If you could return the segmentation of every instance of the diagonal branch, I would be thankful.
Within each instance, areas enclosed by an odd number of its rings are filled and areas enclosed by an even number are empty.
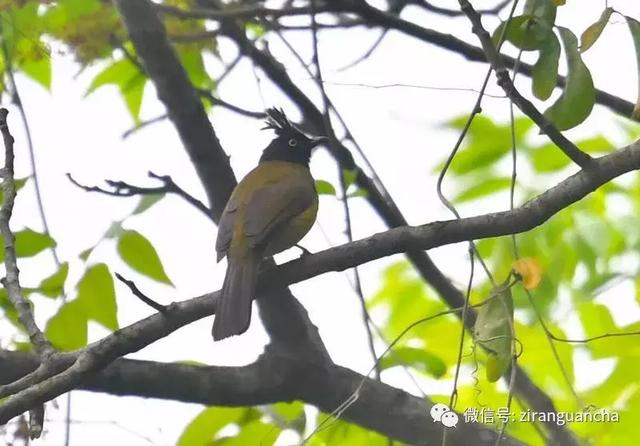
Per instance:
[[[589,155],[579,149],[575,144],[565,137],[554,125],[554,124],[538,111],[534,104],[519,93],[514,84],[500,57],[497,49],[493,44],[490,36],[483,26],[481,16],[467,0],[458,0],[461,6],[461,10],[467,15],[473,26],[473,32],[477,35],[480,40],[488,61],[495,72],[498,80],[498,84],[505,92],[509,98],[521,111],[535,122],[543,133],[547,134],[552,141],[574,162],[582,167],[589,163],[592,159]]]
[[[614,178],[623,174],[640,168],[640,141],[595,160],[588,168],[582,170],[520,207],[512,210],[468,218],[433,223],[421,226],[396,228],[373,236],[301,258],[261,274],[260,283],[262,288],[280,287],[331,271],[341,271],[378,258],[417,249],[429,249],[447,244],[476,239],[506,235],[531,229]],[[121,329],[78,352],[72,366],[63,372],[8,398],[0,408],[0,425],[36,404],[46,401],[74,388],[119,357],[139,350],[183,326],[215,312],[219,291],[182,302],[169,305],[164,313],[150,316],[127,327]],[[326,361],[316,365],[324,370],[333,365]],[[300,360],[294,357],[275,356],[281,360]],[[526,378],[521,385],[534,386]],[[534,387],[526,390],[533,392],[540,391]],[[298,361],[308,366],[315,363]]]
[[[0,130],[3,138],[5,150],[5,164],[1,171],[3,197],[0,212],[0,231],[4,244],[4,248],[6,275],[1,281],[7,292],[9,299],[16,310],[19,318],[31,342],[44,361],[55,351],[35,322],[29,302],[24,298],[19,280],[19,272],[16,255],[15,238],[9,223],[12,215],[16,192],[14,177],[14,153],[13,149],[14,139],[10,132],[7,122],[8,109],[0,108]]]
[[[540,225],[557,213],[573,204],[606,183],[625,173],[640,169],[640,140],[608,155],[596,159],[585,168],[517,208],[511,210],[452,220],[435,222],[419,226],[406,226],[390,229],[381,233],[285,263],[277,269],[277,281],[289,283],[310,278],[329,271],[341,271],[379,258],[412,250],[427,250],[454,243],[526,232]]]
[[[225,28],[225,33],[236,42],[240,50],[265,72],[272,82],[280,88],[299,108],[305,118],[317,133],[323,130],[323,116],[316,106],[292,80],[283,66],[266,51],[258,50],[240,29],[230,25]],[[384,188],[366,175],[356,164],[352,155],[343,144],[337,143],[330,146],[331,154],[339,161],[342,170],[356,171],[356,184],[367,192],[367,199],[388,227],[397,227],[406,226],[407,222],[389,194],[385,193]],[[434,288],[451,308],[464,306],[465,297],[450,281],[425,252],[411,249],[406,254],[422,278]],[[548,412],[555,411],[552,400],[529,379],[528,375],[521,368],[516,375],[520,378],[516,385],[516,390],[523,395],[534,409]],[[563,426],[552,423],[547,423],[548,428],[556,433],[558,438],[563,440],[564,444],[573,445],[575,442],[570,432]],[[463,322],[468,329],[472,329],[476,313],[470,311],[468,317]],[[328,135],[337,141],[335,135]]]
[[[6,290],[9,299],[16,310],[18,317],[30,339],[31,343],[40,356],[42,363],[47,363],[54,354],[54,349],[37,325],[34,319],[30,304],[24,297],[19,280],[19,272],[16,253],[15,237],[10,228],[10,220],[12,215],[16,194],[14,175],[14,153],[13,149],[14,139],[9,130],[7,120],[8,110],[0,107],[0,132],[2,133],[5,150],[5,165],[1,170],[3,198],[0,213],[0,231],[4,244],[6,277],[0,280]],[[44,408],[43,404],[35,404],[29,407],[29,433],[31,439],[39,438],[43,430]],[[54,250],[54,259],[59,264],[57,256]],[[7,52],[3,42],[4,55],[7,56]],[[43,220],[46,228],[46,220],[42,212]],[[41,207],[42,202],[38,200]],[[38,189],[38,199],[40,198]]]
[[[150,171],[147,175],[162,182],[164,186],[150,187],[136,186],[120,180],[105,180],[106,185],[114,189],[112,190],[103,188],[99,186],[89,186],[79,183],[71,174],[67,173],[67,178],[76,186],[87,192],[98,192],[107,195],[117,197],[128,197],[136,195],[152,195],[168,193],[173,193],[184,199],[188,203],[198,210],[209,219],[213,222],[213,218],[209,209],[206,205],[192,195],[176,184],[172,177],[167,175],[159,175]]]

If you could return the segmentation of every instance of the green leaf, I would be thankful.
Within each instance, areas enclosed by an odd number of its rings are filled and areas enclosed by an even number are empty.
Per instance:
[[[140,199],[138,204],[132,213],[132,215],[140,214],[146,211],[154,205],[163,198],[166,196],[163,192],[158,194],[151,194],[143,195]]]
[[[577,232],[595,253],[601,258],[607,258],[607,252],[614,236],[613,229],[606,221],[591,214],[583,211],[575,211],[575,227]]]
[[[558,4],[551,0],[527,0],[523,9],[523,13],[534,17],[540,20],[550,27],[554,25],[556,16],[556,5]]]
[[[570,159],[553,143],[549,143],[540,147],[532,149],[528,154],[536,171],[542,173],[549,173],[558,171],[570,165]],[[582,150],[589,153],[606,153],[610,151],[614,148],[613,144],[606,138],[601,136],[597,136],[578,141],[576,145]]]
[[[210,90],[214,88],[214,83],[206,71],[202,56],[202,54],[199,49],[186,48],[181,47],[178,55],[183,66],[188,75],[191,82],[195,87]]]
[[[535,170],[540,173],[548,173],[555,172],[564,168],[570,164],[570,160],[554,143],[548,143],[541,147],[535,149],[530,152],[529,155]]]
[[[611,152],[615,147],[610,140],[603,136],[598,135],[593,137],[587,138],[576,142],[576,145],[582,150],[589,153],[599,154]]]
[[[353,184],[354,184],[357,178],[358,173],[357,169],[348,170],[350,169],[343,169],[342,171],[343,179],[345,184],[345,188],[347,188]]]
[[[192,420],[185,428],[178,440],[178,446],[201,446],[210,445],[215,436],[221,429],[230,424],[236,423],[246,414],[246,409],[242,408],[212,408],[205,409]]]
[[[558,27],[567,58],[568,70],[566,85],[561,95],[553,105],[545,111],[545,116],[554,123],[559,130],[566,130],[574,127],[583,122],[590,114],[595,102],[595,93],[593,81],[589,70],[582,60],[577,47],[577,38],[568,28]]]
[[[306,417],[303,403],[299,401],[292,402],[281,402],[270,405],[275,415],[281,420],[276,420],[276,424],[281,424],[278,421],[284,422],[288,428],[293,429],[300,433],[304,432],[306,424]]]
[[[108,329],[113,330],[118,330],[117,311],[117,307],[114,284],[112,276],[107,265],[103,263],[99,263],[87,269],[77,286],[78,296],[76,300],[82,307],[87,318],[96,321]]]
[[[17,311],[9,299],[8,294],[5,288],[0,288],[0,307],[8,321],[18,330],[24,332],[24,328],[18,317]]]
[[[114,221],[110,226],[105,233],[103,237],[106,239],[112,239],[119,238],[124,231],[121,221]]]
[[[638,83],[638,98],[634,107],[632,114],[632,118],[636,120],[640,120],[640,22],[632,18],[627,16],[626,18],[627,22],[633,41],[636,54],[637,69]]]
[[[14,180],[14,184],[16,191],[17,192],[21,189],[23,188],[27,181],[30,177],[25,177],[23,178]],[[0,202],[2,202],[3,198],[4,197],[2,188],[0,188]]]
[[[34,256],[46,249],[56,246],[56,242],[47,234],[36,232],[30,229],[26,229],[15,234],[16,242],[16,255],[19,257],[29,257]]]
[[[45,334],[49,341],[56,347],[61,350],[68,351],[75,350],[86,346],[87,342],[87,317],[84,311],[84,307],[77,299],[72,301],[65,303],[58,311],[48,322],[45,330]]]
[[[48,90],[51,90],[51,80],[52,76],[51,67],[51,59],[45,55],[43,55],[39,58],[26,61],[20,64],[20,68],[22,72]]]
[[[343,446],[388,446],[389,442],[387,438],[376,432],[342,420],[321,412],[318,415],[316,424],[328,427],[320,430],[310,439],[309,446],[332,446],[336,445]]]
[[[132,62],[125,58],[116,61],[97,74],[92,81],[86,93],[87,96],[99,88],[111,84],[119,86],[126,83],[139,72]]]
[[[171,281],[166,274],[160,259],[154,247],[143,235],[136,231],[132,230],[124,230],[120,236],[117,247],[118,252],[123,261],[134,270],[152,279],[169,285],[173,285]]]
[[[248,20],[245,24],[245,29],[248,37],[252,40],[256,40],[262,37],[266,34],[266,28],[262,24],[258,23],[248,22]]]
[[[509,188],[511,184],[511,177],[499,177],[497,178],[482,178],[472,185],[466,186],[464,190],[454,197],[453,201],[456,203],[462,203],[485,197],[495,192]]]
[[[48,297],[54,298],[59,296],[63,294],[64,290],[64,286],[66,279],[68,275],[69,266],[68,262],[64,262],[56,272],[50,276],[42,280],[38,288],[38,292]]]
[[[552,28],[542,21],[528,15],[514,17],[510,22],[503,22],[494,32],[492,38],[495,47],[497,47],[500,38],[505,28],[504,35],[504,40],[512,43],[515,47],[525,51],[539,50],[542,46],[549,38],[549,34],[553,34]]]
[[[358,188],[354,191],[350,192],[347,194],[347,198],[356,198],[360,197],[365,198],[369,195],[366,189],[360,188]]]
[[[96,246],[89,248],[88,248],[84,250],[79,254],[79,258],[86,262],[92,252],[95,247]]]
[[[56,242],[49,236],[45,234],[36,232],[30,229],[25,229],[14,234],[15,238],[16,256],[19,257],[31,257],[36,255],[46,249],[56,246]],[[0,249],[0,262],[3,262],[5,258],[5,253],[4,249]],[[0,242],[4,243],[2,237],[0,237]]]
[[[488,301],[478,309],[478,314],[474,328],[474,335],[476,342],[488,352],[487,368],[486,372],[488,381],[493,382],[497,381],[507,369],[512,357],[512,338],[511,327],[514,323],[513,318],[513,301],[509,287],[504,285],[494,290],[495,296],[490,297]]]
[[[558,66],[561,49],[558,39],[554,33],[550,32],[547,39],[540,45],[540,53],[538,59],[534,65],[532,71],[532,90],[534,94],[538,99],[545,100],[549,98],[557,84],[558,76]]]
[[[596,22],[591,25],[582,33],[580,41],[580,52],[584,53],[595,43],[600,36],[608,22],[614,10],[613,8],[609,7],[604,9],[600,17]]]
[[[137,121],[139,117],[139,113],[147,78],[132,62],[125,58],[115,62],[107,67],[94,78],[86,94],[90,94],[100,87],[111,84],[116,85],[119,89],[122,96],[132,117]]]
[[[315,184],[316,192],[320,195],[331,195],[335,196],[336,195],[336,191],[334,186],[329,182],[324,180],[315,180]]]
[[[436,378],[440,378],[446,373],[447,367],[441,358],[421,348],[405,347],[395,348],[395,349],[382,358],[379,364],[382,370],[396,366],[401,366],[405,365],[416,369],[423,373],[429,374]]]
[[[132,78],[120,88],[122,96],[123,96],[128,109],[131,115],[134,119],[134,121],[139,122],[139,115],[145,87],[147,80],[146,75],[139,73]]]
[[[466,146],[458,152],[450,167],[450,172],[456,175],[462,175],[489,166],[509,152],[511,148],[511,125],[498,125],[488,118],[484,116],[476,116],[471,125],[468,132]],[[462,116],[449,121],[445,125],[447,127],[459,130],[466,124],[467,116]],[[435,168],[436,173],[441,171],[445,164],[442,163]]]
[[[254,420],[241,426],[240,432],[236,435],[225,440],[223,444],[226,446],[242,446],[253,445],[270,446],[274,444],[280,434],[281,429],[277,426],[263,422],[258,420]]]

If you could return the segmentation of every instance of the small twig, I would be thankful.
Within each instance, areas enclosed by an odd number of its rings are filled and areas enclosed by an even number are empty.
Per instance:
[[[168,310],[168,306],[158,303],[144,294],[137,286],[134,282],[123,277],[123,276],[116,272],[115,274],[116,278],[128,287],[132,293],[142,301],[157,311],[161,313],[166,313]]]
[[[175,183],[171,177],[167,175],[159,175],[149,171],[148,176],[162,182],[164,186],[152,187],[144,187],[132,185],[123,181],[113,180],[106,180],[105,183],[114,190],[110,190],[97,186],[90,186],[84,185],[75,180],[70,173],[66,174],[69,180],[78,187],[88,192],[96,192],[111,196],[120,197],[128,197],[138,195],[148,195],[168,193],[174,193],[182,198],[201,212],[208,218],[213,221],[213,217],[209,208],[201,201],[191,195]]]
[[[182,198],[197,209],[213,222],[215,222],[212,212],[204,203],[193,196],[177,185],[171,177],[167,175],[159,175],[150,171],[148,173],[149,177],[160,180],[164,183],[167,192],[174,193]]]
[[[134,133],[148,126],[162,121],[168,118],[168,115],[165,113],[163,114],[138,123],[133,127],[125,131],[122,135],[122,139],[126,139]]]
[[[19,280],[19,270],[17,264],[17,260],[15,244],[15,238],[10,228],[9,222],[12,214],[16,193],[14,178],[14,156],[13,147],[14,139],[10,133],[7,123],[8,110],[0,107],[0,129],[2,133],[5,149],[5,165],[0,174],[3,180],[2,187],[4,195],[0,212],[0,232],[4,240],[6,277],[0,280],[7,291],[9,298],[16,310],[19,318],[36,350],[44,360],[55,351],[36,324],[29,304],[23,296]]]
[[[195,91],[202,97],[208,100],[213,105],[218,105],[222,107],[235,112],[241,115],[257,119],[264,119],[267,117],[266,113],[248,110],[238,106],[230,103],[212,94],[209,90],[205,89],[199,88],[194,87]]]
[[[461,10],[467,15],[473,26],[472,31],[478,36],[488,61],[495,72],[498,80],[498,84],[514,104],[526,115],[533,120],[544,133],[574,162],[581,167],[584,167],[592,161],[592,157],[578,148],[573,142],[568,139],[541,113],[537,109],[534,104],[519,93],[514,84],[496,48],[493,44],[490,36],[482,24],[481,16],[467,0],[459,0]]]
[[[40,438],[43,431],[44,417],[45,412],[44,405],[39,405],[34,408],[29,410],[29,436],[31,440],[35,439]]]

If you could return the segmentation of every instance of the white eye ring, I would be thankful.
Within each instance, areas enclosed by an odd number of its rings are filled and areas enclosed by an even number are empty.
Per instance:
[[[298,143],[296,139],[292,138],[288,140],[288,145],[291,147],[295,147],[297,144]]]

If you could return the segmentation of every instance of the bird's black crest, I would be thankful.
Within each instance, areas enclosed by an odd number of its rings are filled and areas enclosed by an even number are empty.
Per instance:
[[[266,126],[262,129],[272,129],[279,135],[290,132],[295,131],[299,132],[299,130],[294,126],[290,122],[282,109],[270,108],[266,111],[268,117],[266,121]]]

